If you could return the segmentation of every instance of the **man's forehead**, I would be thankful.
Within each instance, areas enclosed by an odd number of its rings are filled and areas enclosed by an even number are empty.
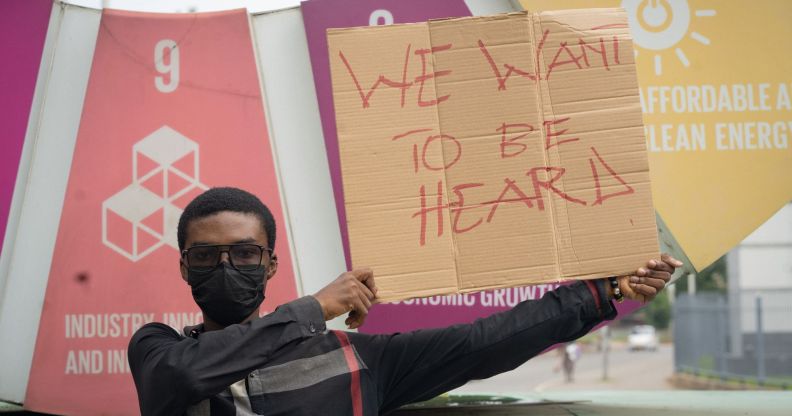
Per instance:
[[[261,221],[255,214],[229,211],[221,211],[211,215],[194,219],[188,223],[186,237],[188,245],[203,244],[232,244],[242,242],[256,242],[266,245],[267,236]]]

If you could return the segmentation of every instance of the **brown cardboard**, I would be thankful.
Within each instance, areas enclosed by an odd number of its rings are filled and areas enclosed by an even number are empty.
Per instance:
[[[382,301],[572,279],[584,279],[629,273],[659,253],[632,43],[623,9],[589,9],[438,20],[414,24],[328,30],[328,40],[352,263],[354,267],[373,267]]]

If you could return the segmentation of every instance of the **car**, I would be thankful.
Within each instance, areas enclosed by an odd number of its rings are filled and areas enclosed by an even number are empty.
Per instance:
[[[637,325],[632,328],[628,337],[628,345],[630,351],[643,350],[649,350],[654,351],[657,349],[659,342],[655,328],[651,325]]]

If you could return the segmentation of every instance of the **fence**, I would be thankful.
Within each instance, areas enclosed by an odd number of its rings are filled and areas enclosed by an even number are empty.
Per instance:
[[[781,385],[785,387],[792,386],[792,290],[778,290],[769,292],[744,291],[728,296],[715,293],[683,294],[677,297],[673,306],[674,364],[677,372],[689,372],[728,379],[755,381],[759,384],[769,383]]]

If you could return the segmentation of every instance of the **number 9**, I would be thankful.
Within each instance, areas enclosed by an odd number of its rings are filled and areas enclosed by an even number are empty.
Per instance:
[[[165,93],[169,93],[175,91],[179,83],[179,50],[176,42],[169,39],[163,39],[156,44],[154,52],[154,61],[156,70],[163,75],[155,77],[155,85],[158,91]],[[169,52],[169,57],[167,65],[165,62],[165,52],[166,48]],[[164,75],[168,74],[167,83]]]

